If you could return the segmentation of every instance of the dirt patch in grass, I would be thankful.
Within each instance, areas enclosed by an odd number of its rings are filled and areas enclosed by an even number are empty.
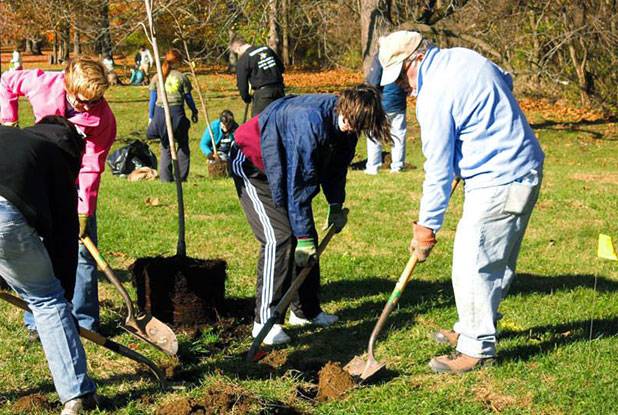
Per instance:
[[[219,160],[208,161],[208,174],[209,178],[224,178],[229,176],[227,166],[228,166],[227,161]]]
[[[618,173],[591,174],[583,173],[578,173],[571,175],[571,178],[577,180],[588,182],[591,182],[603,184],[611,184],[618,185]]]
[[[267,353],[259,362],[259,364],[269,366],[274,369],[277,369],[282,367],[287,364],[289,351],[284,349],[279,350],[272,350]]]
[[[355,386],[355,382],[350,374],[344,371],[340,363],[336,362],[329,362],[319,371],[319,378],[317,399],[321,402],[329,400],[338,399],[342,398],[345,394]]]
[[[27,414],[38,413],[44,411],[49,411],[53,409],[55,405],[51,404],[45,395],[39,394],[32,394],[20,398],[12,405],[12,409],[13,413],[18,414]]]
[[[475,399],[483,404],[488,409],[496,413],[501,413],[506,410],[514,408],[531,408],[532,397],[528,394],[515,397],[515,396],[504,394],[501,390],[502,388],[495,385],[488,376],[488,375],[481,372],[479,374],[479,380],[473,389]]]
[[[238,386],[217,382],[204,391],[204,392],[199,398],[179,398],[162,405],[156,410],[155,415],[208,415],[231,414],[237,415],[254,414],[270,414],[289,415],[300,414],[300,412],[294,408],[279,401],[268,400],[262,399],[250,392]]]
[[[138,303],[139,308],[148,312],[162,321],[178,327],[202,324],[213,321],[216,317],[219,309],[223,309],[226,272],[226,262],[220,259],[208,260],[174,256],[175,257],[150,257],[137,259],[129,268],[133,275],[137,291]]]

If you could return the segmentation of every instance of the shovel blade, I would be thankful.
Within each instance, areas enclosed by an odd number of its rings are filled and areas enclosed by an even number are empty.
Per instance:
[[[140,314],[137,318],[130,321],[126,321],[125,327],[129,332],[164,352],[164,353],[174,356],[178,351],[178,342],[175,334],[170,327],[148,313]]]
[[[359,356],[355,356],[352,360],[345,365],[343,369],[348,372],[351,376],[362,379],[360,381],[365,381],[380,371],[385,367],[385,363],[378,362],[371,356],[366,360]]]

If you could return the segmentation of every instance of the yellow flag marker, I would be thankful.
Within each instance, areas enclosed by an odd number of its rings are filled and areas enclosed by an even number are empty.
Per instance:
[[[598,249],[597,256],[601,258],[611,260],[618,261],[618,257],[614,248],[611,237],[608,235],[603,234],[599,234]]]

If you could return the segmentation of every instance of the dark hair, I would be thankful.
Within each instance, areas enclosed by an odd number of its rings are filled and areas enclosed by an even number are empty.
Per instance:
[[[337,101],[336,108],[337,113],[345,118],[356,133],[359,134],[363,132],[372,140],[384,143],[391,141],[388,122],[381,101],[381,92],[374,86],[367,84],[361,84],[343,91]]]
[[[162,65],[162,69],[163,81],[165,82],[167,77],[172,69],[176,66],[181,63],[182,57],[181,52],[177,49],[173,48],[168,50],[165,56],[164,61]]]
[[[82,135],[73,123],[66,118],[58,115],[47,115],[37,122],[35,126],[31,127],[34,132],[38,130],[37,126],[52,125],[63,127],[64,131],[61,135],[48,130],[38,131],[38,134],[49,141],[53,136],[57,137],[59,136],[64,138],[51,140],[57,144],[64,152],[68,164],[75,175],[77,175],[81,166],[81,159],[85,146],[85,142]]]
[[[230,42],[229,46],[231,47],[232,45],[237,43],[241,45],[248,43],[246,41],[243,37],[239,35],[235,35]]]
[[[231,111],[226,109],[222,111],[219,118],[220,122],[224,125],[228,131],[233,130],[236,125],[237,127],[237,123],[235,122],[234,115]]]

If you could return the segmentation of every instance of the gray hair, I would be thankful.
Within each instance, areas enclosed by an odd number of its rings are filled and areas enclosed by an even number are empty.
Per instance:
[[[424,55],[432,46],[433,48],[433,44],[429,39],[423,38],[421,42],[417,48],[407,59],[408,60],[414,60],[418,55],[422,54]]]

